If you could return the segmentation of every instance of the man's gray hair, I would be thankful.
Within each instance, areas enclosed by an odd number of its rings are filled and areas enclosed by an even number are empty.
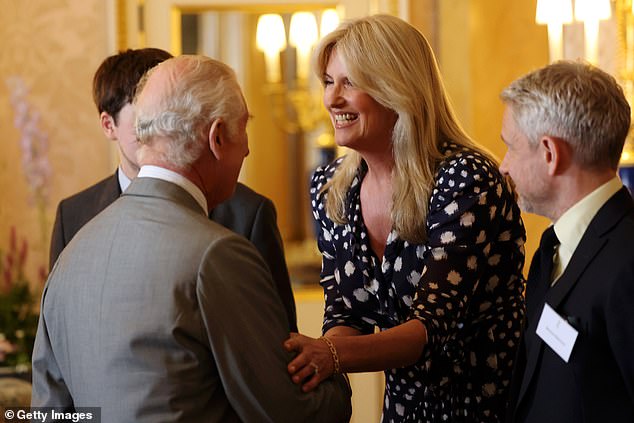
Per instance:
[[[140,147],[137,154],[140,163],[146,155],[158,156],[160,160],[179,168],[187,168],[199,158],[208,144],[208,134],[212,123],[215,119],[222,118],[231,134],[236,133],[239,120],[246,110],[245,101],[234,71],[222,62],[202,56],[184,55],[167,60],[153,69],[140,81],[136,100],[136,129]],[[153,74],[158,71],[169,72],[169,84],[149,101],[138,102],[140,94]]]
[[[592,168],[617,168],[625,141],[630,127],[630,107],[621,88],[614,77],[594,66],[583,62],[559,61],[528,74],[516,80],[503,90],[500,96],[503,102],[511,107],[514,119],[520,130],[528,139],[531,144],[536,145],[542,136],[553,136],[564,140],[574,149],[574,160],[580,165]]]

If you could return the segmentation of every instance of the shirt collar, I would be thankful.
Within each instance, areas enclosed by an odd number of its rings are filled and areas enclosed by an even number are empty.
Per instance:
[[[176,184],[188,192],[197,202],[201,206],[207,216],[209,213],[207,203],[207,201],[202,191],[191,181],[180,174],[177,173],[168,169],[157,166],[149,165],[145,165],[140,168],[139,173],[137,177],[150,177],[167,181]]]
[[[602,206],[617,192],[622,188],[622,184],[618,177],[615,177],[610,180],[596,189],[574,205],[563,214],[554,225],[554,229],[558,239],[561,241],[561,248],[573,253],[594,217]]]
[[[131,179],[126,176],[120,165],[118,168],[118,180],[121,191],[121,193],[125,192],[125,191],[131,183]]]

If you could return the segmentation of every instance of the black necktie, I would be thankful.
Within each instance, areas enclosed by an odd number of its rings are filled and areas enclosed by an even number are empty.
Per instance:
[[[552,225],[542,233],[540,245],[535,254],[532,261],[527,280],[526,291],[526,329],[534,331],[543,308],[543,301],[550,287],[553,267],[553,258],[555,248],[559,243]],[[524,344],[526,351],[530,350],[535,338],[534,336],[528,336],[524,338]]]
[[[534,296],[541,298],[547,291],[551,284],[551,278],[553,270],[553,260],[556,246],[560,243],[554,231],[554,226],[551,225],[546,229],[542,235],[539,248],[535,258],[539,260],[539,266],[531,268],[531,274],[529,274],[529,280],[533,285]]]
[[[553,270],[553,261],[555,253],[555,249],[560,243],[554,230],[554,226],[550,225],[544,232],[540,243],[541,257],[541,263],[542,271],[540,279],[545,282],[548,286],[552,283],[551,279]]]

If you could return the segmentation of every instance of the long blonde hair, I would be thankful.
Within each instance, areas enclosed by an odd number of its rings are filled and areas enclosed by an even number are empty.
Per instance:
[[[395,164],[392,177],[394,190],[391,211],[392,224],[403,240],[413,243],[423,243],[426,239],[426,219],[437,166],[443,157],[440,148],[443,142],[450,141],[463,146],[476,147],[456,119],[443,85],[435,57],[425,37],[416,29],[401,19],[387,15],[375,15],[346,22],[322,39],[316,49],[315,73],[322,79],[334,49],[349,73],[348,77],[353,85],[367,93],[383,106],[392,110],[398,115],[392,134],[392,147]],[[351,150],[323,190],[327,190],[326,211],[336,223],[346,223],[345,208],[346,195],[360,165],[361,155]]]

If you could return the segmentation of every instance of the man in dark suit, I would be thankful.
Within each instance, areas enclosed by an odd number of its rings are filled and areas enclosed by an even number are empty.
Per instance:
[[[501,97],[506,106],[502,127],[502,138],[508,149],[500,169],[514,180],[522,209],[548,218],[554,223],[545,232],[530,267],[526,290],[527,311],[524,332],[516,363],[508,418],[509,422],[562,423],[603,422],[634,422],[634,201],[617,176],[617,169],[630,124],[630,108],[621,88],[612,76],[591,65],[577,62],[558,62],[528,74],[515,81],[501,93]]]
[[[254,422],[343,422],[351,418],[350,390],[343,375],[336,375],[321,384],[315,392],[305,393],[289,378],[286,368],[292,356],[282,346],[288,335],[288,319],[267,266],[250,241],[208,219],[208,210],[232,196],[243,159],[249,152],[246,129],[249,113],[234,72],[221,62],[201,56],[181,56],[167,60],[151,70],[135,100],[139,146],[137,156],[141,171],[119,198],[82,228],[59,256],[45,287],[33,358],[33,407],[60,407],[71,413],[79,407],[99,407],[102,422],[207,422],[211,423]]]
[[[155,47],[135,50],[128,50],[109,57],[100,65],[93,78],[93,98],[99,112],[102,130],[107,138],[116,142],[119,151],[120,165],[115,173],[92,186],[60,202],[58,206],[51,241],[49,265],[51,269],[60,253],[75,235],[85,224],[119,197],[140,170],[136,160],[137,141],[134,126],[134,108],[132,102],[139,80],[151,68],[172,56],[168,53]],[[251,241],[265,260],[271,271],[278,291],[287,313],[290,331],[297,332],[296,311],[281,238],[278,227],[275,207],[270,200],[238,182],[234,195],[211,211],[210,218]]]

